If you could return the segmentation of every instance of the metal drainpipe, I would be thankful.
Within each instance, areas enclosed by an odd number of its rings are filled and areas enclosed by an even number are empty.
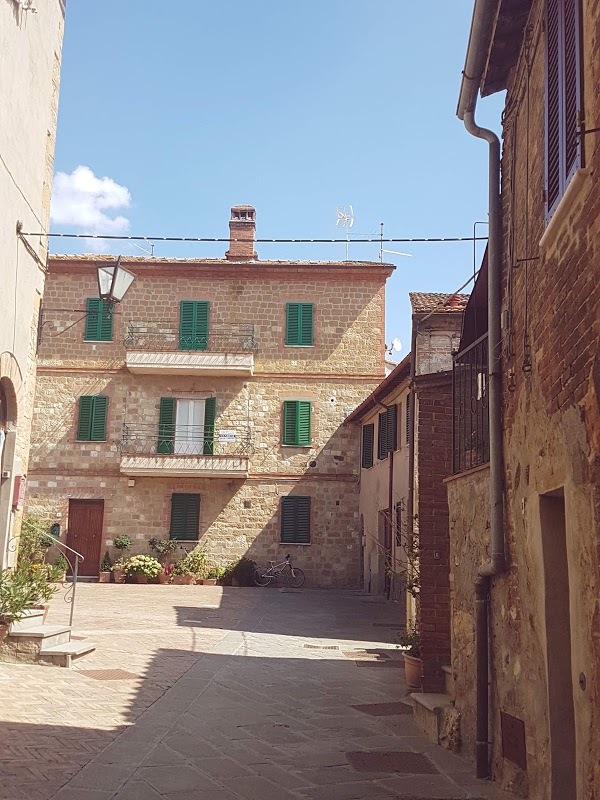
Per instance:
[[[416,344],[418,323],[416,323],[413,315],[412,323],[411,342],[411,354],[409,394],[408,398],[409,410],[409,420],[408,441],[409,445],[408,468],[408,487],[406,517],[407,519],[407,535],[411,544],[414,539],[414,497],[415,483],[414,479],[415,467],[415,405],[416,407],[414,380],[416,373]]]
[[[475,584],[476,612],[475,632],[476,636],[476,766],[478,778],[489,778],[489,601],[491,578],[506,570],[503,509],[504,484],[501,403],[501,292],[502,246],[500,181],[501,152],[499,139],[493,131],[478,126],[474,118],[479,89],[485,68],[498,4],[497,0],[475,0],[471,29],[457,113],[470,134],[489,143],[489,230],[488,253],[488,391],[490,446],[490,499],[491,559],[479,568]]]

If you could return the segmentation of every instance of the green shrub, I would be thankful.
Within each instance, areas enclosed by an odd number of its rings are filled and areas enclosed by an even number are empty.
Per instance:
[[[157,559],[147,555],[137,555],[132,557],[124,563],[123,571],[129,576],[144,575],[148,578],[156,578],[163,569]]]
[[[0,623],[7,624],[17,621],[23,616],[24,611],[31,607],[36,601],[34,585],[23,572],[12,573],[8,570],[1,570],[0,575]]]
[[[161,539],[153,538],[149,540],[149,547],[155,552],[158,559],[162,564],[177,548],[178,544],[177,540],[171,539]]]
[[[221,580],[226,573],[226,569],[218,565],[212,565],[208,570],[206,576],[207,579],[214,579]]]
[[[100,571],[106,572],[111,571],[112,567],[112,562],[109,555],[108,551],[106,551],[100,566]]]
[[[127,535],[119,535],[113,539],[113,545],[119,550],[126,550],[132,546],[132,542],[131,538]]]
[[[206,549],[203,547],[199,547],[186,554],[174,567],[173,574],[184,575],[193,575],[199,578],[207,577],[208,566]]]

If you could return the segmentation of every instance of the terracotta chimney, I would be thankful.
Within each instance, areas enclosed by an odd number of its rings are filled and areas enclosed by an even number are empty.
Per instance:
[[[458,308],[463,305],[463,301],[461,297],[457,294],[452,294],[447,300],[445,304],[447,308]]]
[[[255,237],[255,219],[256,211],[251,205],[237,205],[231,208],[231,215],[229,224],[230,232],[230,246],[225,255],[228,260],[237,261],[244,261],[257,259],[257,254],[254,249]]]

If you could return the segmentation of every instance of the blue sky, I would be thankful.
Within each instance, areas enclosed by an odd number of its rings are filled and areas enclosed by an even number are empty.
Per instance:
[[[66,25],[55,170],[70,175],[81,164],[93,172],[78,173],[97,201],[88,211],[66,191],[55,210],[54,231],[93,232],[126,231],[138,235],[227,236],[230,205],[248,202],[257,208],[257,237],[336,237],[336,207],[353,204],[356,232],[377,232],[382,221],[388,236],[417,237],[471,235],[474,221],[487,219],[487,148],[467,134],[455,113],[472,9],[472,0],[411,3],[406,0],[306,0],[302,3],[186,0],[171,4],[154,0],[81,0],[69,4]],[[387,337],[400,337],[406,354],[410,327],[408,291],[454,291],[473,271],[472,244],[389,245],[389,249],[412,252],[413,258],[387,256],[398,267],[387,288]],[[344,259],[345,245],[262,244],[258,249],[261,258]],[[223,256],[226,245],[156,245],[156,256]],[[480,121],[499,129],[501,101],[497,96],[481,103]],[[378,245],[351,245],[350,258],[378,259]],[[53,240],[53,252],[79,252],[91,249],[83,242]],[[112,250],[139,254],[130,245]]]

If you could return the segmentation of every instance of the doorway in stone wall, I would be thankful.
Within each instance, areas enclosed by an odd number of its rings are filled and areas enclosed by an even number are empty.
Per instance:
[[[379,510],[378,522],[379,532],[378,540],[379,539],[379,589],[389,600],[391,592],[392,549],[392,528],[390,514],[390,509]]]
[[[104,500],[81,500],[69,499],[67,538],[67,545],[84,556],[84,561],[79,566],[79,575],[87,577],[93,577],[98,576],[102,541],[104,505]]]
[[[548,683],[548,711],[551,761],[550,770],[551,792],[548,800],[569,800],[576,797],[576,743],[571,649],[571,623],[569,574],[567,550],[567,531],[564,493],[562,489],[540,496],[540,515],[545,591],[544,605],[545,611],[547,677]]]

